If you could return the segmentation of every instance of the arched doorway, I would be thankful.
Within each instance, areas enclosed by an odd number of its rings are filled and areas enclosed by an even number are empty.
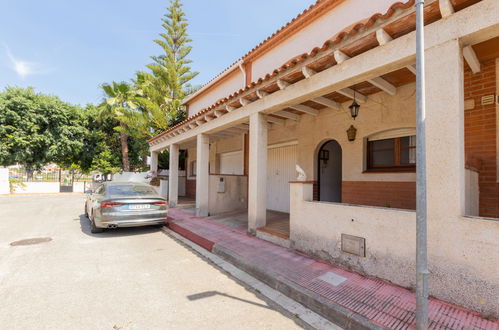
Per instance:
[[[319,150],[317,157],[318,171],[319,201],[337,202],[341,202],[342,188],[342,149],[338,142],[334,140],[330,140],[324,143],[323,143]]]

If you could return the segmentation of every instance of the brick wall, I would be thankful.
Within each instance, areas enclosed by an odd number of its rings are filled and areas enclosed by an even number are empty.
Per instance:
[[[191,198],[195,198],[196,196],[196,180],[187,179],[186,182],[186,196]]]
[[[415,182],[397,182],[375,181],[343,181],[342,190],[342,202],[351,204],[388,207],[414,210],[416,206],[416,186]]]
[[[465,157],[467,165],[479,169],[479,175],[480,199],[479,203],[480,216],[489,217],[499,217],[499,187],[496,176],[497,157],[496,152],[496,135],[497,131],[496,124],[496,104],[481,106],[481,96],[496,94],[496,89],[495,60],[490,60],[482,63],[482,71],[474,75],[469,68],[465,64],[464,77],[464,87],[465,101],[474,100],[474,107],[469,109],[465,110]]]

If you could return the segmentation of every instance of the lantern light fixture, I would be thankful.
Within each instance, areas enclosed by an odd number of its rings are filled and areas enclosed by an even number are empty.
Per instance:
[[[349,107],[351,116],[355,121],[355,119],[358,115],[360,107],[360,105],[356,102],[355,93],[356,93],[354,89],[354,98],[353,102]]]

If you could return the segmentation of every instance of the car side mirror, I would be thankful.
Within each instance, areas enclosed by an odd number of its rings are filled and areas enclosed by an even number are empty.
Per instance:
[[[86,190],[85,189],[85,194],[91,194],[94,192],[90,189]]]

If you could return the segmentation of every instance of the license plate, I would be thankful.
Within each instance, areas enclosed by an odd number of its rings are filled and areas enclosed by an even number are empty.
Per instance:
[[[138,210],[145,209],[149,209],[150,207],[150,205],[148,204],[130,204],[129,207],[129,209]]]

